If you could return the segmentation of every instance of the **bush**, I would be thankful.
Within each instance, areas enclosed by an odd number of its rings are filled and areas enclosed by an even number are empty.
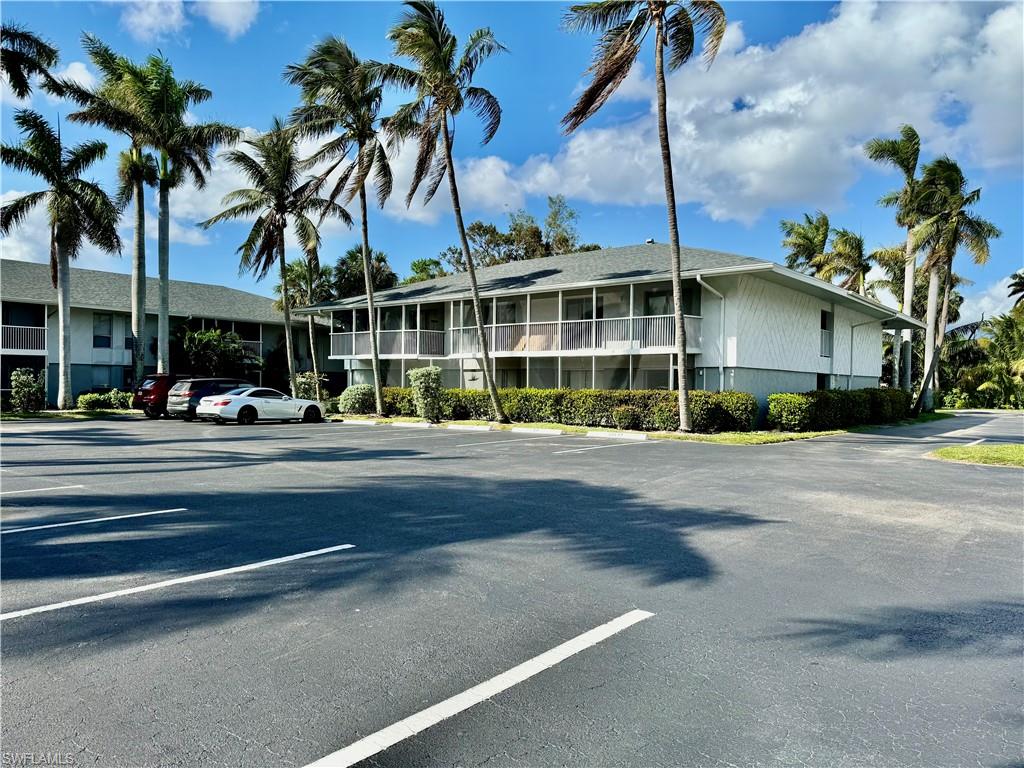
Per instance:
[[[97,410],[130,409],[132,401],[132,393],[113,390],[107,393],[90,393],[79,395],[75,406],[80,410]]]
[[[408,374],[412,387],[413,400],[417,415],[435,423],[441,420],[442,408],[442,388],[441,368],[434,366],[412,369]]]
[[[45,385],[45,374],[41,371],[36,375],[31,368],[19,368],[12,371],[10,379],[11,383],[10,402],[12,410],[16,412],[35,412],[44,409],[46,404]]]
[[[805,394],[789,393],[775,393],[768,396],[768,423],[786,432],[799,432],[812,430],[815,426],[813,402],[811,398]]]
[[[680,423],[677,403],[663,403],[655,406],[652,411],[651,415],[652,425],[655,430],[669,432],[678,430]]]
[[[376,412],[374,386],[365,384],[356,384],[348,387],[339,397],[337,405],[339,413],[348,414],[372,414]]]
[[[804,431],[827,430],[872,423],[876,424],[889,423],[906,418],[910,408],[910,395],[902,390],[892,389],[869,388],[858,390],[819,390],[803,393],[775,393],[768,397],[768,423],[785,431]]]
[[[613,422],[618,429],[625,430],[632,430],[641,429],[643,425],[643,416],[637,408],[627,405],[621,405],[613,408],[611,413]]]
[[[325,409],[327,415],[337,414],[339,413],[338,402],[339,398],[335,397],[333,398],[327,398],[324,403]]]
[[[327,381],[326,376],[317,377],[313,372],[303,372],[296,374],[296,397],[301,399],[314,400],[319,400],[318,383],[320,385],[319,389],[321,392]]]
[[[384,387],[382,394],[383,398],[384,416],[416,416],[416,409],[412,389],[404,387]]]

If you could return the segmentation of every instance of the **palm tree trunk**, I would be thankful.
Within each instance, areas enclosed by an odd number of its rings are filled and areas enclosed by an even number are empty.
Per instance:
[[[157,355],[157,373],[169,373],[169,182],[166,176],[166,158],[162,158],[163,168],[159,184],[158,199],[158,261],[159,283],[158,334]]]
[[[145,363],[145,334],[146,288],[145,229],[144,191],[142,178],[137,178],[134,182],[135,218],[134,246],[131,285],[132,289],[132,325],[134,365],[134,386],[140,386],[144,377]]]
[[[464,260],[470,280],[475,322],[480,346],[484,380],[489,393],[496,420],[500,423],[507,423],[509,420],[503,409],[493,380],[490,356],[483,323],[483,318],[476,275],[463,220],[453,159],[451,139],[446,116],[442,118],[442,129],[450,192]]]
[[[935,354],[938,359],[935,366],[935,370],[932,385],[934,391],[940,390],[940,382],[939,378],[940,372],[941,351],[943,347],[948,318],[949,302],[951,287],[951,282],[950,275],[947,273],[944,283],[943,296],[939,318],[936,342],[936,349]]]
[[[937,267],[933,266],[929,271],[928,297],[926,315],[926,333],[924,355],[924,364],[925,374],[921,384],[921,393],[919,398],[925,410],[931,410],[933,406],[933,392],[931,384],[933,373],[933,362],[936,351],[935,346],[936,324],[938,308],[939,273]]]
[[[374,385],[376,411],[378,416],[384,416],[383,397],[383,386],[381,381],[373,285],[371,255],[368,233],[367,208],[365,182],[359,191],[361,218],[362,250],[363,261],[364,281],[368,307],[368,324],[372,370]],[[361,156],[363,146],[359,146],[359,151]]]
[[[655,63],[657,95],[658,129],[662,158],[670,244],[671,275],[673,294],[675,330],[676,364],[678,371],[678,406],[681,432],[691,431],[688,383],[686,379],[686,339],[684,313],[681,288],[681,260],[673,174],[667,120],[667,101],[664,71],[664,19],[659,14],[656,24],[656,59]]]
[[[71,348],[70,310],[71,306],[70,291],[70,268],[68,251],[57,245],[58,318],[59,362],[59,369],[57,404],[58,409],[66,410],[74,407],[71,386]]]
[[[286,277],[286,268],[284,238],[284,233],[281,231],[278,248],[280,275],[282,290],[282,297],[284,320],[284,328],[288,369],[289,386],[292,397],[297,397],[296,384],[295,362],[294,358],[289,293]]]
[[[312,313],[307,316],[309,337],[311,363],[314,376],[316,399],[321,400],[321,391],[320,378],[317,360],[315,328],[314,317]],[[313,285],[314,281],[313,270],[313,265],[307,260],[306,266],[307,278],[307,300],[310,306],[314,303],[313,298]]]
[[[906,247],[902,312],[908,315],[912,315],[913,309],[913,299],[915,276],[916,257],[913,250],[911,229],[908,228]],[[910,392],[912,387],[912,329],[902,329],[901,334],[901,356],[903,363],[903,368],[901,372],[901,386],[905,391]]]

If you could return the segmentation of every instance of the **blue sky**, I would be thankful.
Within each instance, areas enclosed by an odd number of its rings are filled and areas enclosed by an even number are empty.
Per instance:
[[[925,141],[924,160],[946,151],[962,162],[973,185],[984,188],[980,211],[1004,230],[986,267],[976,267],[963,255],[957,269],[974,281],[966,315],[1005,309],[1005,277],[1023,264],[1022,34],[1021,4],[741,2],[724,4],[731,26],[719,58],[709,70],[687,65],[669,78],[670,117],[683,243],[781,261],[778,221],[821,208],[839,225],[863,233],[870,248],[896,243],[902,237],[889,212],[876,206],[877,197],[900,183],[896,174],[865,161],[860,146],[870,136],[892,134],[903,121],[915,124]],[[470,114],[459,119],[456,150],[465,216],[503,224],[509,211],[523,206],[542,219],[548,194],[564,193],[580,213],[580,239],[612,246],[667,238],[660,169],[653,126],[649,47],[614,101],[571,138],[558,125],[580,85],[594,39],[560,30],[561,3],[455,3],[442,6],[459,37],[488,24],[510,51],[482,67],[477,80],[498,96],[505,110],[500,131],[487,147],[479,146],[479,128]],[[93,32],[124,55],[139,59],[158,49],[173,62],[178,77],[196,79],[214,91],[214,99],[196,110],[197,116],[263,131],[274,114],[285,116],[296,103],[297,91],[282,81],[280,72],[328,32],[344,37],[363,58],[388,58],[391,50],[384,33],[400,12],[399,4],[322,2],[171,2],[154,3],[5,2],[2,19],[23,24],[54,42],[62,53],[60,69],[85,83],[95,76],[78,42],[83,31]],[[207,189],[177,191],[172,198],[172,278],[222,283],[270,295],[274,283],[237,275],[236,249],[246,229],[242,224],[226,224],[204,234],[193,223],[216,212],[220,196],[242,183],[230,170],[218,164]],[[401,276],[414,258],[434,256],[456,239],[444,189],[430,206],[405,208],[400,186],[384,211],[370,212],[371,244],[386,253]],[[45,226],[39,216],[2,244],[5,257],[43,260],[47,254]],[[322,259],[330,261],[358,240],[358,233],[333,224],[326,231]],[[86,250],[80,265],[128,272],[128,252],[119,259]],[[116,155],[124,140],[108,135],[111,153],[95,177],[113,190]],[[32,179],[4,171],[4,197],[36,188]],[[70,108],[36,93],[30,105],[52,119]],[[4,139],[13,139],[13,102],[5,90],[2,123]],[[97,132],[64,123],[64,136],[76,141]],[[394,159],[398,181],[409,178],[407,153]],[[155,274],[155,245],[149,249],[150,274]],[[388,108],[402,101],[399,93],[389,95]]]

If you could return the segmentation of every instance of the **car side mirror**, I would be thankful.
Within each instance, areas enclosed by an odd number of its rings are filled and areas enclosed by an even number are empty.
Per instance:
[[[293,399],[289,396],[288,395],[284,395],[282,399],[286,401]]]

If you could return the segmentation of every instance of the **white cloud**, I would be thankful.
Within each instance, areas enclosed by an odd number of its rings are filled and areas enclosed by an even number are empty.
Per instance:
[[[245,33],[255,21],[259,10],[258,0],[199,0],[191,6],[193,12],[206,18],[209,23],[226,34],[229,40],[233,40]]]
[[[66,66],[54,72],[54,76],[60,79],[73,82],[84,88],[91,90],[97,86],[98,82],[97,76],[89,69],[88,65],[80,61],[72,61]],[[48,101],[55,104],[61,100],[47,93],[46,96]]]
[[[1008,296],[1011,277],[1007,276],[987,286],[984,290],[967,295],[960,309],[960,323],[976,321],[982,317],[988,318],[1008,312],[1013,306],[1015,300]]]
[[[185,28],[186,22],[183,0],[134,0],[126,3],[120,19],[121,24],[132,37],[143,42],[150,42],[172,36]]]

